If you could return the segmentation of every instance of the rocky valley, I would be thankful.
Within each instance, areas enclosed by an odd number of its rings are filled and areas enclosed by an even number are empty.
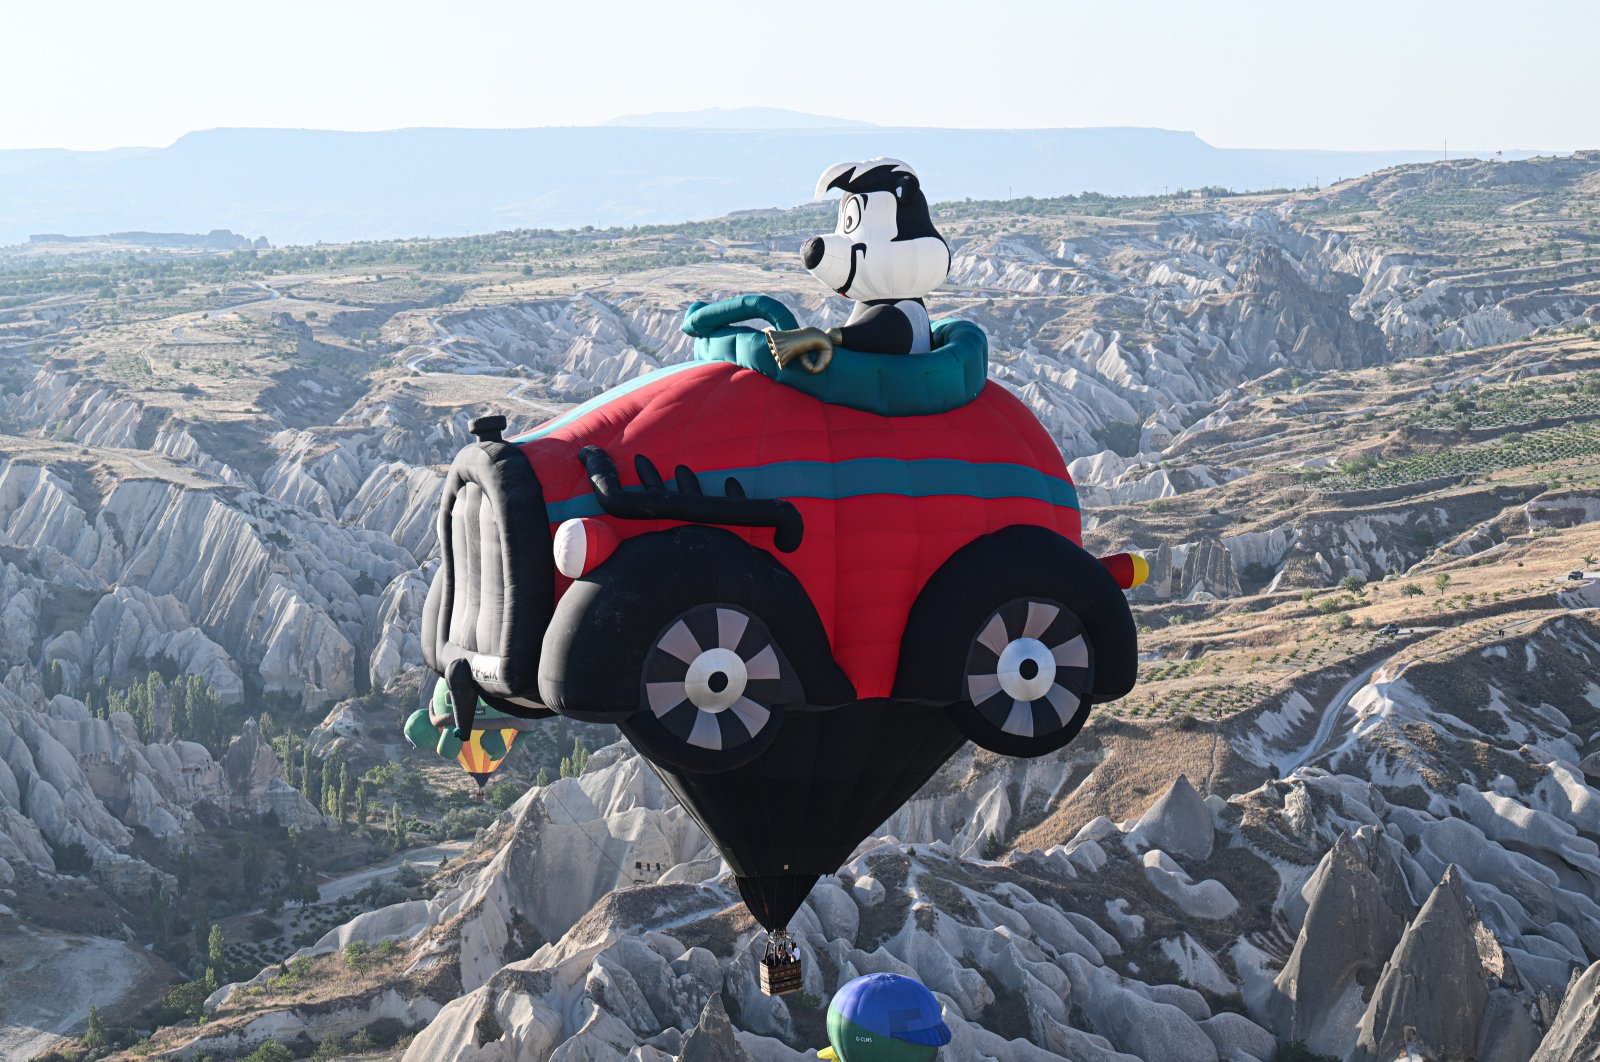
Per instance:
[[[691,352],[679,323],[689,302],[752,291],[779,296],[808,324],[839,324],[848,308],[798,268],[799,243],[832,221],[814,208],[679,225],[283,248],[25,246],[0,250],[0,1052],[241,1057],[277,1041],[299,1056],[471,1060],[804,1059],[822,1045],[828,996],[858,972],[910,972],[938,993],[955,1036],[951,1059],[1569,1061],[1600,1057],[1600,335],[1600,153],[1561,158],[1406,165],[1306,193],[975,201],[935,205],[954,265],[929,309],[978,322],[991,337],[991,375],[1039,415],[1072,464],[1092,550],[1145,553],[1152,578],[1131,595],[1141,630],[1141,682],[1062,751],[1033,761],[1000,759],[968,745],[813,894],[794,924],[807,966],[803,993],[774,999],[757,989],[758,929],[701,829],[613,728],[553,723],[519,744],[480,802],[460,773],[405,745],[399,724],[432,690],[419,645],[444,469],[482,412],[523,427]]]

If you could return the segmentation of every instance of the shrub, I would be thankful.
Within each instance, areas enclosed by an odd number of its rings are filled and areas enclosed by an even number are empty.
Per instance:
[[[1307,1048],[1303,1040],[1286,1042],[1279,1047],[1275,1057],[1278,1062],[1340,1062],[1333,1056],[1324,1055],[1314,1053]]]
[[[180,1021],[200,1019],[204,1013],[204,1002],[216,989],[217,985],[214,973],[208,969],[205,976],[198,980],[179,984],[170,988],[157,1008],[157,1024],[172,1024]]]
[[[320,1042],[310,1058],[316,1061],[337,1059],[346,1053],[347,1048],[342,1038],[337,1035],[330,1035]]]
[[[400,1019],[390,1018],[380,1018],[368,1025],[363,1031],[375,1046],[382,1048],[394,1046],[407,1037],[407,1027]]]
[[[503,810],[510,807],[522,794],[522,790],[511,782],[500,782],[488,787],[486,794],[487,802],[497,808]]]
[[[64,874],[84,874],[92,870],[93,862],[85,846],[77,842],[68,842],[52,846],[52,856],[58,872]]]
[[[295,1055],[288,1047],[276,1041],[266,1041],[258,1046],[254,1051],[242,1058],[239,1062],[294,1062]]]

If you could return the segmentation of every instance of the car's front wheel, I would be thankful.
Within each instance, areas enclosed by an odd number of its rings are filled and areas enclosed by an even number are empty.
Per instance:
[[[1038,757],[1065,746],[1083,726],[1091,705],[1120,698],[1133,687],[1137,672],[1137,632],[1126,598],[1106,566],[1065,537],[1042,527],[1018,524],[973,540],[947,560],[924,585],[910,612],[902,641],[894,694],[898,699],[945,707],[962,731],[979,746],[1009,756]]]
[[[1075,736],[1088,716],[1092,697],[1094,673],[1094,650],[1078,617],[1062,603],[1041,596],[1012,599],[991,613],[972,634],[967,653],[964,680],[965,699],[951,706],[956,723],[969,738],[982,747],[1005,755],[1032,756],[1060,748]]]
[[[730,603],[700,606],[674,618],[657,634],[647,651],[642,672],[639,710],[621,724],[626,736],[650,757],[696,772],[729,770],[753,760],[769,746],[781,726],[784,694],[793,680],[769,630],[758,616]]]

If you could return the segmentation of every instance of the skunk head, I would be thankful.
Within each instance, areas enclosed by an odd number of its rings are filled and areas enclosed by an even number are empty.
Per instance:
[[[948,247],[931,222],[928,204],[914,170],[898,159],[878,158],[863,162],[838,164],[827,169],[818,180],[815,196],[819,198],[836,189],[843,191],[835,232],[807,240],[801,250],[803,265],[829,288],[856,301],[921,298],[945,279],[951,262]]]

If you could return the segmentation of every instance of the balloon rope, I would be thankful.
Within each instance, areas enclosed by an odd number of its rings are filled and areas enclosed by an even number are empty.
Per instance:
[[[616,868],[620,877],[627,878],[627,872],[594,839],[579,823],[576,816],[572,814],[555,790],[555,785],[545,787],[546,792],[568,816],[598,853]],[[735,961],[751,950],[759,936],[759,933],[753,933],[743,946],[736,951],[732,958]],[[769,837],[772,834],[770,812],[767,816]],[[762,890],[763,899],[767,899],[766,892]],[[633,880],[628,878],[630,886]]]
[[[567,807],[555,791],[555,785],[545,787],[548,794],[568,815],[572,822],[595,849],[603,857],[616,868],[619,878],[627,878],[627,873],[583,827]],[[632,878],[628,878],[629,886],[633,884]]]

